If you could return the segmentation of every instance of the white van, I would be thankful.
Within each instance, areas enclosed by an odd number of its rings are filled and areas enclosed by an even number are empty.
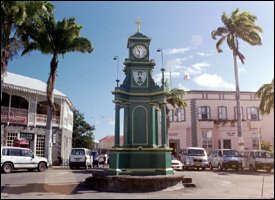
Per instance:
[[[244,168],[248,168],[251,171],[256,171],[260,169],[266,170],[267,172],[271,172],[272,169],[274,169],[274,159],[271,155],[270,152],[263,150],[246,150],[242,152],[241,153],[243,157],[243,164]]]
[[[207,154],[204,148],[198,147],[187,147],[189,148],[182,149],[180,155],[181,158],[180,159],[183,164],[184,168],[185,169],[187,170],[189,168],[197,168],[198,171],[201,167],[204,171],[207,166],[208,168],[208,159]]]
[[[72,170],[75,166],[77,168],[81,167],[85,167],[85,169],[92,168],[93,158],[92,151],[88,149],[84,148],[72,148],[69,158],[69,166]]]

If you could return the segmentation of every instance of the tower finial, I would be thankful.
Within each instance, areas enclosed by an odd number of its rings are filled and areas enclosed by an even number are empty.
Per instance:
[[[137,32],[140,33],[140,31],[141,21],[139,17],[138,16],[138,20],[136,22],[138,28]]]

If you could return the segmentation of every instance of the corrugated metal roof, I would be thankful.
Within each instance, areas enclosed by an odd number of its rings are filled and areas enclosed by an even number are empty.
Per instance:
[[[8,72],[4,78],[4,86],[24,91],[27,91],[31,93],[41,93],[45,95],[46,94],[46,90],[47,84],[37,79],[32,78],[16,74]],[[57,95],[65,97],[67,97],[66,95],[59,91],[55,89],[54,90],[54,94]]]

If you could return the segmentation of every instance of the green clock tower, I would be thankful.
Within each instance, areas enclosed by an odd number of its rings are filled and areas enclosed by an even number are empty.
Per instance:
[[[129,174],[132,175],[162,175],[173,174],[173,170],[171,167],[171,155],[172,149],[167,147],[166,118],[166,93],[164,85],[158,86],[152,78],[152,71],[155,65],[155,61],[149,59],[149,47],[151,39],[140,33],[140,21],[138,21],[138,32],[128,38],[127,47],[129,51],[128,58],[125,59],[124,64],[125,79],[121,85],[118,85],[112,93],[115,97],[113,101],[115,104],[115,143],[113,147],[110,151],[110,166],[108,172],[111,175]],[[123,145],[120,144],[120,109],[124,110],[124,138]]]

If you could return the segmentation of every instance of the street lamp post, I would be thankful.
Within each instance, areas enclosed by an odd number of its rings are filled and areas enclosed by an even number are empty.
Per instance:
[[[119,58],[120,57],[116,56],[112,59],[117,60],[117,77],[116,81],[117,83],[117,87],[119,87],[119,82],[120,80],[118,78],[118,68],[119,62]]]
[[[163,86],[164,84],[164,72],[165,70],[163,66],[163,53],[162,48],[158,48],[157,51],[157,52],[161,52],[162,66],[161,70],[162,72],[162,79],[161,82]]]

